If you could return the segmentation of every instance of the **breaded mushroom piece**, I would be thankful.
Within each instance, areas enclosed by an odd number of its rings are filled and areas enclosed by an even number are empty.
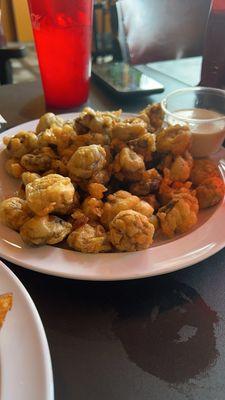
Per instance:
[[[103,226],[99,225],[91,225],[86,223],[73,231],[69,236],[67,240],[69,246],[74,249],[80,252],[87,253],[93,253],[106,252],[111,250],[111,246],[109,242],[108,238]]]
[[[138,197],[133,195],[126,191],[121,190],[114,193],[115,194],[108,195],[107,200],[103,207],[103,212],[101,220],[104,226],[108,226],[113,219],[120,211],[124,211],[132,209],[143,214],[148,218],[150,218],[154,211],[154,210],[150,204],[142,200]]]
[[[219,177],[220,173],[218,167],[212,160],[208,159],[195,159],[191,173],[190,180],[192,181],[193,185],[197,186],[201,184],[204,180],[214,176]]]
[[[70,232],[72,228],[71,224],[58,217],[51,215],[47,215],[42,217],[35,216],[24,223],[20,230],[20,234],[24,242],[30,245],[36,245],[55,244],[61,242]]]
[[[192,194],[184,192],[173,196],[172,200],[166,205],[162,207],[158,210],[157,216],[159,219],[161,228],[163,233],[168,237],[173,237],[177,233],[185,233],[194,226],[197,222],[197,216],[199,208],[198,201],[196,197]]]
[[[191,142],[191,135],[190,130],[188,126],[182,126],[177,124],[161,130],[156,136],[156,148],[157,152],[162,153],[167,153],[171,152],[174,155],[182,155],[190,148]]]
[[[100,145],[92,145],[88,146],[82,146],[77,149],[72,156],[69,161],[67,165],[70,177],[73,179],[90,179],[93,175],[95,173],[102,170],[106,164],[106,152],[104,148]]]
[[[8,174],[13,177],[19,179],[17,178],[21,178],[22,175],[25,170],[21,165],[19,161],[15,158],[10,158],[6,161],[5,166],[5,168]]]
[[[6,144],[6,146],[7,150],[10,155],[11,156],[16,158],[19,159],[24,155],[30,152],[31,152],[38,147],[38,139],[35,133],[27,131],[21,131],[14,136],[10,138],[6,137],[3,140],[4,144]]]
[[[139,118],[134,118],[136,119],[129,119],[115,123],[112,126],[110,133],[112,139],[118,139],[122,141],[127,142],[131,140],[136,139],[146,134],[147,133],[146,122]]]
[[[124,252],[125,251],[134,251],[143,250],[149,248],[153,241],[153,237],[155,229],[153,224],[149,220],[147,217],[140,213],[133,210],[120,211],[111,222],[109,226],[110,230],[110,240],[117,250]]]
[[[61,214],[66,214],[70,210],[73,205],[75,201],[75,190],[70,178],[61,176],[56,174],[50,174],[36,180],[26,185],[26,198],[28,205],[34,213],[40,216],[43,216],[53,212]]]
[[[57,116],[53,113],[49,113],[46,113],[43,115],[41,117],[36,128],[36,132],[37,134],[46,130],[47,129],[51,128],[52,125],[61,126],[59,127],[63,126],[64,122],[64,121],[61,117]]]
[[[12,197],[2,201],[0,204],[0,221],[5,225],[12,229],[18,231],[23,224],[32,216],[32,213],[28,206],[26,201],[18,197]]]
[[[87,106],[75,120],[74,123],[75,129],[78,135],[87,133],[88,132],[106,133],[107,131],[111,126],[114,120],[115,121],[119,121],[120,119],[121,114],[121,110],[113,111],[109,112],[105,111],[101,112],[102,111],[95,111],[91,108]]]
[[[212,176],[204,180],[196,189],[196,196],[198,200],[200,209],[202,209],[210,207],[215,205],[219,203],[222,199],[224,197],[225,189],[224,183],[222,179],[216,176]]]
[[[24,172],[22,175],[22,181],[25,186],[29,183],[33,182],[36,179],[41,178],[41,176],[39,174],[30,172]]]
[[[130,180],[135,181],[141,179],[143,173],[145,169],[145,165],[143,159],[143,157],[139,155],[129,148],[127,147],[126,147],[121,150],[119,154],[116,155],[113,165],[113,170],[118,180]]]

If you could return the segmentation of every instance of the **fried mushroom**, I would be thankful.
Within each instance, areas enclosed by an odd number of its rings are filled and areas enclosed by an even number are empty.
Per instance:
[[[70,178],[61,176],[56,174],[50,174],[36,180],[26,185],[26,198],[29,206],[34,213],[40,216],[43,216],[53,212],[61,214],[66,214],[71,208],[75,202],[74,198],[76,195],[74,187],[71,182]]]
[[[43,245],[48,244],[52,245],[60,242],[65,239],[70,232],[72,228],[71,224],[56,216],[51,215],[41,216],[35,216],[24,223],[20,230],[20,234],[22,239],[26,244],[31,245]]]
[[[197,186],[201,184],[204,180],[214,176],[219,178],[220,174],[218,167],[212,160],[208,159],[195,159],[194,162],[190,178],[194,185]]]
[[[196,197],[192,194],[188,193],[181,193],[173,196],[172,200],[167,204],[159,209],[157,215],[159,219],[161,228],[163,233],[168,237],[173,237],[177,233],[185,233],[194,226],[197,222],[197,216],[199,208],[198,201]]]
[[[69,236],[67,240],[69,246],[74,249],[80,252],[87,253],[93,253],[106,252],[111,250],[111,246],[109,242],[108,238],[103,226],[99,225],[91,225],[87,223],[86,224],[73,231]]]
[[[31,152],[38,147],[38,139],[34,132],[21,131],[14,136],[10,138],[4,138],[3,141],[6,145],[7,150],[10,155],[14,158],[20,159],[22,156],[30,152]]]
[[[204,180],[196,189],[196,196],[198,200],[200,209],[208,208],[217,204],[221,201],[224,196],[225,190],[224,183],[222,179],[216,176],[212,176]]]
[[[125,251],[134,251],[143,250],[149,248],[152,243],[153,239],[154,231],[155,231],[154,226],[147,217],[140,213],[133,210],[126,210],[118,213],[110,223],[109,227],[110,229],[110,240],[117,250],[124,252]]]
[[[23,224],[32,216],[32,213],[28,206],[26,201],[20,198],[16,197],[12,197],[2,201],[0,204],[0,221],[5,225],[12,229],[18,231]]]
[[[83,146],[78,148],[72,156],[69,161],[67,165],[70,177],[75,180],[84,179],[90,179],[93,175],[95,173],[102,170],[106,164],[106,153],[104,149],[101,145],[91,145],[89,146]]]
[[[166,128],[161,130],[156,136],[156,148],[157,152],[162,153],[167,153],[171,152],[174,155],[182,155],[190,148],[191,142],[191,135],[190,130],[188,126],[182,126],[177,124],[173,126],[172,125]]]
[[[139,197],[132,195],[128,192],[120,190],[112,194],[108,195],[107,200],[103,207],[103,212],[101,220],[104,226],[108,226],[113,219],[120,211],[124,211],[132,209],[133,210],[138,211],[142,213],[149,218],[153,214],[154,210],[149,203],[146,202],[139,199]]]
[[[125,180],[134,180],[132,181],[139,180],[142,176],[142,174],[145,169],[145,165],[143,159],[143,157],[139,155],[129,148],[127,147],[126,147],[121,150],[119,154],[116,155],[113,165],[113,171],[118,179],[122,181]]]
[[[46,130],[52,127],[52,125],[61,126],[59,127],[63,126],[64,122],[64,121],[61,117],[57,116],[53,113],[48,112],[41,116],[41,117],[36,128],[36,132],[37,134]]]

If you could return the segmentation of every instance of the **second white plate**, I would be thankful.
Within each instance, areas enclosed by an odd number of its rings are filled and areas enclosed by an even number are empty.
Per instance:
[[[54,400],[53,380],[51,361],[48,345],[43,326],[38,313],[32,300],[25,288],[15,275],[0,261],[0,294],[7,292],[13,292],[13,307],[7,314],[6,319],[0,332],[0,396],[1,400]]]

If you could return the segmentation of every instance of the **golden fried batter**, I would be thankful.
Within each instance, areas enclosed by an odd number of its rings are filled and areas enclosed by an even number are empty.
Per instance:
[[[99,183],[90,183],[87,188],[89,193],[91,197],[95,197],[97,199],[102,199],[104,195],[104,192],[107,191],[107,188],[103,185]]]
[[[70,210],[74,203],[74,199],[75,191],[74,187],[71,182],[70,178],[61,176],[56,174],[50,174],[36,180],[26,185],[26,198],[29,206],[34,213],[40,216],[43,216],[53,212],[61,214],[66,214]]]
[[[26,201],[18,197],[12,197],[2,201],[0,204],[0,221],[5,225],[12,229],[16,230],[16,231],[20,229],[20,228],[32,215],[32,213],[28,206]]]
[[[37,134],[46,130],[52,127],[52,125],[61,126],[63,126],[64,122],[64,120],[60,117],[55,115],[55,114],[48,112],[50,113],[47,113],[42,116],[41,117],[36,128],[36,132]]]
[[[161,130],[156,136],[156,150],[160,153],[167,153],[171,152],[174,155],[182,155],[190,148],[191,142],[191,134],[188,126],[182,126],[177,124]]]
[[[111,246],[108,240],[108,238],[103,226],[99,225],[95,225],[93,226],[87,223],[86,224],[73,231],[69,236],[67,240],[69,246],[74,249],[80,252],[87,253],[96,253],[109,251],[111,250]]]
[[[109,112],[104,112],[95,111],[89,107],[86,107],[80,115],[80,116],[75,119],[75,129],[78,134],[81,134],[89,132],[106,133],[107,131],[111,126],[113,121],[119,121],[120,119],[121,114],[121,110]]]
[[[118,139],[122,141],[127,142],[131,140],[136,139],[146,134],[147,133],[146,124],[143,120],[139,118],[136,118],[130,121],[129,122],[129,118],[126,122],[126,120],[119,122],[114,123],[112,126],[110,134],[112,139]]]
[[[115,216],[121,211],[131,210],[130,209],[141,212],[149,218],[153,213],[153,209],[150,204],[139,199],[139,197],[132,195],[128,192],[121,190],[112,194],[107,197],[107,201],[103,207],[103,212],[101,220],[104,226],[108,226]]]
[[[143,173],[141,179],[139,182],[132,183],[129,188],[129,191],[133,194],[137,195],[138,196],[143,196],[147,195],[151,193],[155,193],[158,191],[162,178],[161,176],[155,168],[153,168],[144,172]]]
[[[83,146],[78,148],[73,155],[69,161],[67,165],[70,177],[75,180],[78,179],[90,179],[94,173],[102,170],[106,164],[106,153],[103,147],[99,145],[92,145],[88,146]]]
[[[205,208],[207,208],[215,205],[221,201],[224,195],[225,190],[224,183],[222,179],[216,176],[212,176],[204,180],[196,189],[196,196],[198,200],[200,209]]]
[[[190,178],[194,185],[197,186],[201,184],[205,179],[216,176],[218,177],[221,175],[217,166],[212,160],[208,159],[195,159],[194,162],[193,168],[191,172],[191,176]]]
[[[47,156],[49,155],[41,154],[36,154],[38,155],[32,154],[25,154],[21,159],[21,164],[27,171],[39,173],[37,172],[43,172],[49,170],[51,166],[51,157]]]
[[[23,155],[32,151],[38,147],[38,139],[34,132],[21,131],[11,138],[3,138],[3,141],[6,145],[7,150],[11,157],[15,158],[20,159]]]
[[[25,170],[24,169],[21,165],[18,160],[14,158],[11,158],[7,160],[5,164],[5,168],[8,174],[15,178],[20,178],[22,174]]]
[[[110,223],[110,240],[117,250],[122,251],[135,251],[147,249],[152,244],[154,232],[154,225],[150,222],[148,218],[142,214],[133,210],[129,209],[129,210],[119,212]]]
[[[149,123],[149,130],[150,132],[154,132],[161,128],[163,123],[164,115],[163,111],[160,104],[158,102],[157,104],[149,105],[142,111],[140,113],[141,116],[145,115],[148,117]]]
[[[162,167],[164,163],[166,165],[163,169],[164,176],[169,178],[172,182],[176,181],[179,182],[183,182],[187,181],[190,177],[191,172],[193,165],[193,159],[191,155],[188,151],[186,151],[183,156],[176,156],[174,157],[170,155],[167,155],[162,163]]]
[[[24,172],[22,175],[22,181],[25,186],[29,183],[33,182],[36,178],[37,179],[42,177],[38,174],[36,173],[27,172]]]
[[[172,200],[172,199],[175,194],[184,193],[190,193],[192,184],[190,181],[184,182],[186,183],[178,182],[172,182],[166,178],[164,178],[161,183],[160,186],[158,194],[158,198],[161,204],[165,205]]]
[[[96,221],[100,219],[103,213],[103,204],[102,200],[92,197],[87,197],[83,202],[81,206],[81,208],[83,212],[88,218],[91,221]]]
[[[152,160],[152,153],[156,151],[156,139],[155,135],[150,133],[146,133],[146,134],[137,139],[132,140],[128,142],[129,147],[138,154],[140,154],[146,162]]]
[[[116,155],[113,165],[113,170],[117,178],[118,179],[122,181],[125,180],[134,180],[132,181],[139,180],[142,176],[142,174],[145,169],[145,165],[142,156],[138,155],[134,151],[127,147],[126,147],[121,150],[119,154]]]
[[[0,328],[1,328],[5,319],[6,315],[9,310],[11,310],[13,303],[13,297],[12,293],[5,293],[0,295]]]
[[[24,223],[20,230],[20,234],[24,242],[30,245],[36,245],[55,244],[60,242],[65,239],[65,238],[70,232],[72,228],[71,224],[58,217],[51,215],[41,216],[35,216]]]
[[[169,237],[173,237],[175,233],[185,233],[197,223],[197,216],[199,208],[198,201],[194,195],[189,193],[181,193],[173,196],[173,198],[168,204],[163,207],[159,209],[157,215],[159,219],[161,228],[164,234]]]

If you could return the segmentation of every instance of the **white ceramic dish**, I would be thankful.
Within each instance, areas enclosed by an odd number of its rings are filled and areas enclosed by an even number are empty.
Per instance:
[[[25,288],[15,275],[0,261],[0,294],[7,292],[13,292],[13,307],[7,314],[6,319],[0,332],[0,396],[1,400],[54,400],[53,380],[51,361],[48,345],[43,326],[38,313],[32,300]]]
[[[75,279],[90,280],[117,280],[134,279],[158,275],[178,270],[194,264],[207,258],[217,252],[225,246],[225,224],[221,224],[221,220],[224,220],[225,210],[225,199],[217,206],[205,211],[201,211],[198,224],[192,231],[173,240],[157,243],[148,250],[132,253],[96,254],[82,254],[74,251],[48,246],[37,248],[32,248],[25,245],[22,241],[18,233],[14,232],[6,227],[0,225],[0,255],[4,258],[26,268],[52,275]],[[4,170],[4,155],[0,152],[0,198],[3,198],[14,193],[16,189],[17,181],[9,177]],[[32,121],[11,129],[3,133],[0,137],[0,151],[3,147],[1,139],[5,136],[13,135],[22,129],[31,130],[36,126],[37,121]],[[219,164],[223,178],[225,180],[225,149],[221,149],[214,157]],[[74,114],[65,114],[61,116],[67,119],[74,117]]]

